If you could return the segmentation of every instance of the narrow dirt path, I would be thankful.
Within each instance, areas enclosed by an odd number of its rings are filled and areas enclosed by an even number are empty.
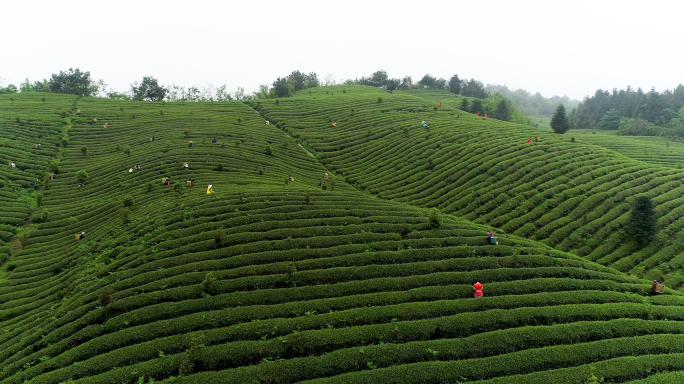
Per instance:
[[[22,241],[22,237],[16,235],[10,242],[10,256],[22,249],[24,245]],[[35,209],[29,212],[29,215],[25,221],[21,226],[25,231],[29,226],[32,220]],[[27,232],[22,232],[25,233]]]

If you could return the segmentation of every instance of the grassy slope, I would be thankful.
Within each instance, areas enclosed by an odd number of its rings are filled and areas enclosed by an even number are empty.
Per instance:
[[[44,177],[50,160],[59,159],[57,176],[49,183],[34,217],[42,217],[25,240],[25,247],[9,258],[0,285],[0,383],[63,383],[118,383],[166,379],[191,366],[193,373],[175,382],[296,382],[308,380],[436,383],[495,378],[573,367],[564,382],[582,382],[591,372],[590,366],[611,359],[681,351],[681,341],[684,298],[674,291],[659,297],[649,297],[649,283],[524,238],[501,234],[499,247],[483,246],[483,234],[490,228],[448,215],[439,229],[429,228],[426,209],[361,193],[332,174],[325,191],[318,186],[326,169],[282,131],[264,121],[254,110],[240,103],[188,104],[123,102],[48,95],[52,117],[34,124],[56,143],[61,130],[69,142],[23,172],[0,174],[5,186]],[[389,101],[403,110],[377,111],[377,90],[360,88],[329,103],[323,88],[309,97],[326,101],[326,109],[303,98],[282,101],[281,108],[293,112],[279,122],[291,128],[295,118],[308,124],[309,114],[320,113],[316,128],[332,136],[327,119],[336,119],[342,131],[358,112],[372,123],[359,128],[364,135],[391,136],[391,130],[413,125],[414,110],[430,109],[424,100],[405,95]],[[27,115],[43,109],[31,94],[0,99],[2,126],[15,137],[10,109],[21,105]],[[38,156],[29,149],[34,137],[18,136],[9,143],[22,164]],[[290,130],[313,149],[326,143],[325,137],[310,137],[308,128]],[[648,374],[626,363],[616,379],[638,379]],[[123,199],[129,194],[133,199],[128,224],[122,223]],[[485,282],[485,299],[472,300],[472,283]],[[358,137],[344,134],[338,145],[353,149]],[[404,114],[391,129],[383,125],[384,115]],[[81,189],[74,173],[84,168],[90,178]],[[684,362],[684,358],[670,354],[668,370]],[[174,188],[190,176],[198,186]],[[160,186],[162,176],[171,176],[173,186]],[[86,230],[86,239],[76,242],[73,233]],[[207,195],[203,186],[212,183],[216,194]],[[30,214],[30,207],[20,212],[18,224]],[[353,97],[354,113],[349,112],[346,97]],[[462,121],[480,122],[461,113]],[[181,170],[183,162],[190,163],[190,171]],[[126,172],[136,163],[142,170]],[[296,182],[284,183],[290,173]],[[15,188],[9,199],[23,192]]]

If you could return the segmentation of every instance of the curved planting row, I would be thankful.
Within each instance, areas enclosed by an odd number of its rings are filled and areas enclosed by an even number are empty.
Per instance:
[[[11,251],[20,247],[19,239],[10,245],[9,243],[17,233],[19,227],[27,221],[31,212],[39,202],[39,193],[34,192],[46,183],[49,165],[55,158],[59,150],[61,134],[63,129],[63,119],[71,109],[76,97],[63,97],[33,93],[23,94],[3,95],[0,99],[0,266],[6,261]],[[19,236],[23,236],[29,230],[25,229]]]
[[[509,233],[541,241],[548,245],[639,276],[662,280],[676,289],[682,284],[678,274],[684,241],[680,232],[684,217],[684,188],[681,171],[630,160],[621,155],[579,142],[571,142],[568,137],[544,133],[539,130],[475,116],[450,108],[419,104],[427,101],[403,94],[394,96],[377,89],[374,94],[362,87],[328,87],[336,95],[305,94],[276,103],[254,105],[261,113],[277,121],[279,126],[308,145],[326,165],[346,177],[347,182],[384,198],[430,207],[474,221],[499,227]],[[622,235],[634,197],[643,194],[653,198],[659,218],[660,233],[648,247],[641,249]],[[336,128],[327,124],[328,116],[338,116]]]
[[[374,198],[356,190],[333,174],[298,145],[296,130],[289,136],[274,126],[247,105],[236,103],[190,104],[124,102],[83,98],[77,101],[66,121],[54,179],[46,182],[41,204],[33,214],[35,224],[22,249],[11,256],[0,279],[0,383],[108,383],[161,381],[290,383],[311,380],[391,382],[408,370],[410,380],[434,381],[435,373],[422,368],[432,364],[461,374],[444,376],[451,381],[501,378],[563,367],[579,367],[625,357],[621,344],[639,357],[677,351],[684,300],[676,291],[667,289],[665,295],[650,296],[650,283],[517,235],[499,234],[499,246],[486,245],[485,234],[493,228],[448,215],[429,216],[431,211],[403,203]],[[354,113],[383,106],[379,114],[402,114],[431,109],[424,102],[406,95],[378,102],[375,91],[364,88]],[[371,134],[390,138],[395,128],[382,128],[382,117],[372,115],[355,134],[338,140],[351,152]],[[513,361],[533,358],[549,350],[556,351],[534,365],[519,368]],[[353,94],[313,90],[310,96],[323,99]],[[473,283],[483,282],[485,297],[473,299]],[[344,125],[345,115],[328,111],[333,122]],[[400,164],[376,151],[379,163]],[[324,145],[326,141],[312,138],[304,146]],[[383,165],[372,170],[390,181],[394,175],[381,173]],[[654,347],[633,347],[641,339]],[[206,194],[206,184],[212,184],[215,194]],[[597,352],[579,358],[587,348]],[[185,185],[190,177],[196,182],[192,188]],[[168,175],[171,185],[160,183]],[[88,177],[76,176],[83,169]]]

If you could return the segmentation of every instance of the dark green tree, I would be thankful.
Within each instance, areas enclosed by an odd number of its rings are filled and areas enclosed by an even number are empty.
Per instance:
[[[483,110],[483,104],[481,100],[479,99],[473,99],[470,106],[470,112],[474,114],[476,114],[479,112],[481,113]]]
[[[620,116],[619,111],[615,109],[611,109],[604,114],[601,118],[598,124],[598,129],[609,130],[617,130],[620,125]]]
[[[653,204],[650,198],[646,196],[638,196],[635,200],[630,214],[626,232],[629,237],[637,242],[640,247],[647,245],[653,238],[658,231],[657,224],[657,219]]]
[[[437,79],[429,74],[427,74],[423,76],[424,77],[420,80],[420,84],[425,87],[431,88],[435,86]]]
[[[565,107],[561,103],[557,109],[552,118],[550,124],[555,133],[564,134],[569,128],[569,123],[568,119],[566,115]]]
[[[283,78],[279,77],[277,80],[273,82],[273,87],[272,89],[275,94],[275,97],[281,98],[283,97],[287,97],[291,95],[291,93],[290,89],[288,85],[287,78]]]
[[[407,76],[403,78],[399,87],[401,89],[409,89],[413,85],[412,78],[409,76]]]
[[[462,82],[460,79],[457,74],[454,74],[450,79],[448,84],[450,92],[459,95],[457,94],[461,94]]]
[[[305,88],[305,75],[303,74],[298,70],[296,70],[291,73],[288,77],[288,81],[292,84],[295,92],[301,90]]]
[[[489,94],[485,89],[483,83],[473,79],[471,79],[464,84],[461,93],[464,96],[472,97],[480,99],[488,98]]]
[[[72,94],[82,96],[92,96],[98,93],[98,87],[96,83],[91,80],[89,72],[81,72],[78,68],[74,70],[70,67],[67,72],[60,71],[60,74],[52,74],[51,78],[48,82],[50,92],[55,93]]]
[[[389,81],[388,74],[383,70],[379,70],[372,74],[371,77],[370,82],[372,86],[377,87],[383,87],[387,85],[388,79]]]
[[[467,98],[463,97],[460,104],[460,109],[463,111],[469,111],[469,103]]]
[[[504,121],[508,121],[510,119],[511,115],[511,108],[509,107],[509,103],[507,99],[504,99],[500,100],[496,107],[495,112],[493,117],[500,120]]]
[[[159,85],[157,80],[150,76],[145,76],[140,84],[133,84],[131,87],[131,92],[134,94],[133,99],[136,100],[161,101],[165,98],[168,91],[165,87]]]
[[[391,79],[387,81],[386,85],[386,89],[391,93],[398,88],[400,84],[400,80],[398,79]]]

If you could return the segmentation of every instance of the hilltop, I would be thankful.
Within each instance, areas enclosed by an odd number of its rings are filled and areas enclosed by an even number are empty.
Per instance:
[[[0,121],[2,169],[0,312],[0,383],[95,383],[148,382],[221,383],[368,382],[437,383],[484,380],[492,382],[584,382],[593,374],[617,382],[684,368],[682,294],[668,287],[665,295],[651,296],[648,277],[659,269],[647,267],[635,277],[622,272],[642,260],[678,252],[676,238],[667,248],[659,242],[639,255],[622,243],[610,219],[623,216],[635,190],[652,194],[660,211],[677,207],[678,170],[648,165],[607,150],[526,127],[478,117],[415,95],[358,86],[310,88],[292,98],[243,103],[177,103],[118,101],[75,96],[31,93],[0,96]],[[580,246],[564,241],[559,231],[592,233]],[[490,229],[497,233],[500,246],[487,246],[483,238]],[[484,282],[485,298],[472,299],[474,282]],[[538,135],[542,142],[524,143]]]

